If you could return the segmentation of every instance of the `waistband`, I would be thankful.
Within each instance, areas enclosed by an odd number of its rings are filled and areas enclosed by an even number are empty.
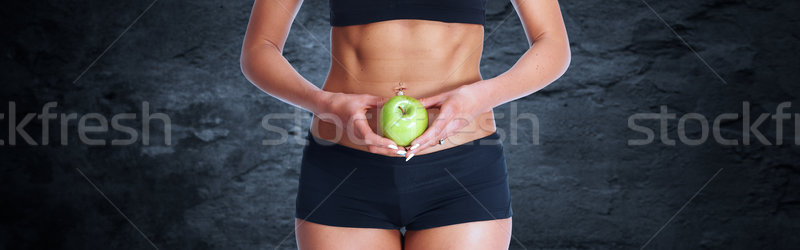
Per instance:
[[[306,137],[308,141],[307,149],[328,151],[354,158],[360,159],[376,165],[384,166],[399,165],[410,167],[420,165],[429,165],[438,161],[449,160],[456,158],[468,156],[472,152],[483,149],[495,148],[499,147],[502,152],[502,145],[499,135],[495,132],[479,139],[446,149],[422,155],[415,155],[413,159],[406,163],[404,157],[392,157],[359,150],[338,144],[319,138],[313,136],[309,131]]]

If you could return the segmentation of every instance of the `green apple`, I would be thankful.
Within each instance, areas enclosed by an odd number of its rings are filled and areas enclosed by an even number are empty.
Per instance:
[[[407,146],[427,129],[428,123],[428,116],[427,111],[421,102],[409,96],[400,94],[389,99],[382,107],[380,121],[380,127],[385,137],[391,139],[399,146]]]

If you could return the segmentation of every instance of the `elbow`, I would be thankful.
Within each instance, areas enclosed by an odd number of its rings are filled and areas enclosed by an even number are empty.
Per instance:
[[[246,56],[247,51],[243,49],[241,53],[239,62],[240,64],[240,69],[242,73],[245,77],[249,79],[248,74],[249,73],[248,66],[249,66],[248,63]]]
[[[240,65],[240,69],[242,73],[245,77],[249,79],[250,78],[249,76],[251,72],[251,63],[248,56],[250,55],[250,53],[249,49],[245,48],[243,48],[240,55],[239,61]]]
[[[530,51],[536,45],[537,41],[547,48],[545,50],[549,52],[547,58],[550,64],[554,66],[550,72],[555,73],[555,79],[559,78],[564,74],[565,74],[571,62],[571,50],[568,37],[567,37],[566,33],[554,33],[542,33],[537,36],[530,45]]]
[[[239,61],[240,65],[240,69],[242,73],[245,77],[247,77],[246,62],[245,58],[244,57],[244,50],[243,50],[240,56]]]
[[[554,74],[552,79],[554,81],[558,79],[564,75],[567,71],[571,63],[571,51],[569,43],[567,39],[561,39],[553,44],[552,42],[553,46],[549,50],[553,51],[549,58],[550,60],[550,64],[553,65],[550,72]]]
[[[272,53],[276,53],[280,56],[282,50],[278,46],[271,42],[266,40],[264,44],[249,44],[246,42],[241,51],[240,58],[240,69],[244,75],[246,77],[250,80],[252,75],[256,74],[259,69],[263,69],[263,65],[269,62],[273,55]]]
[[[257,68],[256,62],[258,61],[257,54],[252,51],[252,49],[243,49],[240,56],[239,62],[241,71],[245,78],[253,84],[254,78],[257,73],[258,66]]]
[[[559,36],[556,43],[557,45],[556,51],[560,52],[556,54],[559,62],[555,65],[560,65],[558,72],[557,78],[559,78],[565,74],[571,63],[571,50],[569,40],[565,32],[563,35]]]
[[[559,78],[560,77],[566,72],[569,67],[571,63],[571,51],[570,46],[568,42],[565,42],[563,56],[562,64],[562,68],[559,74]]]

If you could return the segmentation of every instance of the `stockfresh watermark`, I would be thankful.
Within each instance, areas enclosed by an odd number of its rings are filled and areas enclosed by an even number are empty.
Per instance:
[[[495,111],[493,119],[495,121],[507,120],[508,128],[496,127],[496,131],[500,138],[499,141],[513,145],[527,144],[540,145],[540,125],[539,118],[535,113],[520,112],[516,102],[509,103],[508,113]],[[264,115],[261,121],[261,127],[269,133],[269,137],[275,139],[262,139],[262,145],[271,146],[282,145],[288,143],[306,145],[307,139],[305,135],[296,131],[290,131],[285,128],[288,121],[288,126],[296,128],[302,127],[304,121],[308,120],[308,113],[299,109],[295,109],[294,112],[277,112]],[[336,125],[335,136],[331,141],[338,142],[345,136],[352,142],[359,141],[357,136],[351,132],[344,132],[345,122],[340,119],[335,115],[331,114],[318,114],[319,117],[323,118]],[[478,122],[478,128],[473,129],[487,129],[484,124],[495,124],[481,121],[475,121]],[[460,133],[467,133],[474,132],[468,129],[457,132]],[[366,119],[371,119],[371,113],[366,113]],[[524,126],[520,124],[530,124],[530,127]],[[351,124],[354,121],[346,121]]]
[[[71,137],[77,136],[79,142],[86,145],[95,146],[111,145],[116,146],[125,146],[135,144],[140,142],[144,145],[150,145],[153,128],[160,123],[163,130],[158,134],[162,135],[164,145],[172,145],[172,122],[169,115],[162,113],[151,113],[150,102],[141,102],[141,109],[139,113],[121,113],[108,115],[92,112],[80,115],[76,113],[62,113],[56,112],[59,106],[57,102],[49,102],[42,105],[40,113],[29,113],[19,114],[16,102],[10,100],[6,113],[0,113],[0,124],[7,124],[7,137],[0,139],[0,146],[16,146],[20,145],[35,146],[46,146],[51,144],[51,136],[57,132],[60,145],[69,146]],[[29,127],[36,119],[41,131],[32,131]],[[107,138],[112,134],[121,134],[121,138]],[[33,135],[39,135],[39,140],[35,139]],[[135,123],[142,126],[134,126]]]
[[[630,139],[626,142],[631,146],[649,145],[656,141],[656,129],[661,144],[673,146],[679,142],[686,145],[695,146],[710,142],[710,137],[718,144],[727,146],[760,144],[765,145],[782,145],[788,141],[794,140],[794,145],[800,145],[800,113],[787,112],[793,103],[787,101],[777,104],[774,113],[753,113],[750,102],[742,101],[741,113],[722,113],[711,117],[698,113],[685,113],[678,118],[678,114],[671,112],[667,105],[660,105],[660,113],[636,113],[628,117],[627,125],[629,129],[642,135],[635,139]],[[723,128],[723,124],[737,122],[741,121],[741,131],[731,130],[729,125]],[[677,141],[670,134],[669,126],[677,122]],[[699,135],[689,136],[694,133],[688,133],[690,126],[694,126],[699,129]],[[650,125],[654,121],[658,121],[657,129],[642,125],[643,120]],[[794,138],[785,138],[787,128],[793,130]],[[771,141],[765,134],[775,134]],[[768,120],[772,121],[773,126],[769,126]],[[792,124],[785,127],[786,123]],[[724,133],[725,129],[729,133]]]

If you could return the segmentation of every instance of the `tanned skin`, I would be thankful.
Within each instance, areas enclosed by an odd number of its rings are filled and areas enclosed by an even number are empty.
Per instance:
[[[381,155],[409,158],[449,148],[487,136],[496,130],[492,111],[495,107],[538,91],[559,78],[566,70],[570,61],[569,42],[558,2],[554,0],[511,0],[524,28],[530,47],[510,69],[494,78],[483,79],[479,70],[485,29],[481,25],[420,20],[394,20],[331,28],[331,63],[329,73],[321,89],[302,77],[283,56],[282,52],[293,20],[302,3],[298,0],[255,0],[243,46],[241,58],[242,71],[251,82],[265,92],[285,102],[314,113],[311,132],[314,136],[349,147]],[[401,249],[401,241],[405,240],[405,249],[507,249],[510,241],[512,218],[465,223],[417,231],[409,230],[403,238],[398,230],[334,227],[296,219],[297,244],[300,249]],[[430,113],[430,124],[426,132],[412,142],[417,147],[397,147],[394,142],[379,135],[377,123],[380,106],[395,94],[401,82],[404,94],[420,99]],[[438,145],[441,138],[446,138],[444,145]],[[517,35],[497,33],[492,36]],[[398,150],[408,151],[403,155],[398,154]]]

